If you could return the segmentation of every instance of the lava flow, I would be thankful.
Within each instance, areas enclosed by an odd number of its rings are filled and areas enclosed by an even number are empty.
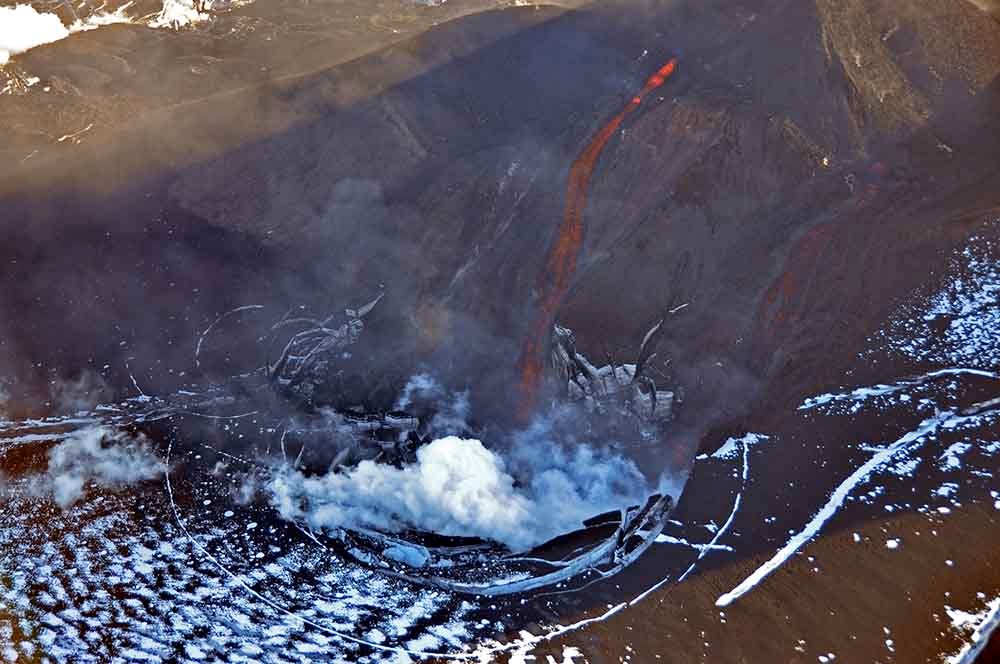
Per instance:
[[[597,160],[607,143],[619,128],[626,116],[636,110],[647,95],[664,84],[677,68],[677,60],[673,58],[648,78],[643,88],[599,131],[571,165],[568,181],[564,217],[548,256],[541,278],[539,308],[534,322],[522,346],[518,366],[521,379],[518,415],[522,421],[527,420],[534,411],[538,400],[544,365],[544,355],[557,311],[568,291],[582,245],[584,228],[583,217],[590,180]]]

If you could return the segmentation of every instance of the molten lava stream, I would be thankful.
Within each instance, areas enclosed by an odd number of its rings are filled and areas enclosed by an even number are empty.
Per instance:
[[[584,229],[583,217],[590,180],[597,160],[607,143],[619,128],[626,116],[636,110],[647,95],[664,84],[668,77],[674,73],[677,65],[676,59],[671,59],[650,77],[637,95],[598,132],[572,164],[568,180],[564,217],[549,253],[541,278],[540,297],[538,312],[521,349],[518,367],[521,378],[518,417],[525,422],[534,412],[538,401],[544,369],[544,356],[557,312],[568,291],[582,246]]]

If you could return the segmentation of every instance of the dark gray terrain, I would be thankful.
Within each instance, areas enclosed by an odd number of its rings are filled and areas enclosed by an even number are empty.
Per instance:
[[[542,5],[484,0],[257,2],[175,29],[148,26],[157,6],[129,8],[133,23],[104,26],[17,54],[0,69],[0,312],[0,375],[5,420],[0,449],[0,657],[12,661],[415,661],[422,656],[518,662],[971,662],[1000,611],[1000,203],[1000,5],[984,0],[606,0]],[[243,439],[274,433],[262,417],[206,424],[129,419],[137,401],[204,391],[261,365],[263,335],[291,307],[328,311],[359,306],[384,292],[335,390],[337,404],[388,411],[414,374],[431,373],[449,391],[469,390],[469,415],[484,431],[517,429],[518,358],[543,295],[545,262],[563,217],[571,165],[593,138],[671,57],[678,69],[625,119],[604,148],[589,182],[582,249],[557,321],[573,331],[579,352],[612,367],[632,361],[645,333],[671,309],[654,362],[658,380],[675,394],[674,419],[656,437],[625,446],[647,477],[675,477],[678,503],[658,544],[617,577],[579,590],[490,599],[419,587],[350,561],[266,503],[239,501],[239,481],[261,464]],[[67,509],[31,489],[59,440],[98,420],[148,435],[168,470],[119,490],[94,487]],[[224,311],[259,306],[211,338],[204,335]]]

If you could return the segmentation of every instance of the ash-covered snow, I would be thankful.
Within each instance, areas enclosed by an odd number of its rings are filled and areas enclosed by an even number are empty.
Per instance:
[[[31,496],[26,480],[17,481],[0,517],[0,633],[8,647],[25,658],[40,655],[62,661],[142,660],[269,662],[331,661],[382,662],[405,661],[407,644],[417,644],[422,651],[459,651],[477,632],[462,619],[474,606],[438,591],[414,589],[350,564],[280,530],[250,537],[237,519],[208,521],[181,508],[183,529],[174,522],[161,487],[155,492],[139,491],[84,500],[65,511],[51,511]],[[392,636],[387,650],[379,651],[338,636],[369,632]]]
[[[995,258],[1000,252],[1000,243],[978,235],[953,259],[946,284],[930,296],[914,295],[872,340],[872,350],[861,356],[885,352],[902,354],[924,366],[938,367],[916,376],[895,377],[892,381],[871,386],[848,388],[838,393],[828,393],[806,399],[798,410],[828,415],[854,418],[860,414],[891,414],[894,420],[920,422],[890,444],[864,440],[849,446],[872,455],[831,491],[826,504],[765,563],[729,592],[720,596],[716,604],[724,607],[749,592],[821,532],[824,527],[851,499],[871,510],[886,492],[887,483],[879,482],[861,494],[859,489],[882,473],[890,473],[900,482],[911,480],[919,470],[940,475],[942,481],[926,495],[927,504],[905,502],[879,505],[887,513],[909,508],[929,514],[931,502],[949,501],[955,507],[960,486],[992,478],[997,451],[991,433],[1000,422],[1000,401],[991,398],[973,405],[962,400],[968,386],[988,390],[991,383],[1000,389],[1000,264]],[[899,548],[901,539],[893,536],[884,543],[889,550]],[[938,515],[950,514],[949,506],[937,505]],[[891,639],[885,645],[892,650]]]
[[[967,366],[990,370],[1000,369],[1000,284],[1000,262],[995,258],[1000,252],[1000,241],[983,236],[974,236],[952,261],[945,285],[928,298],[916,297],[902,306],[888,325],[873,338],[876,345],[914,360],[948,366]]]
[[[415,589],[343,560],[296,524],[322,525],[314,515],[359,508],[325,486],[304,492],[300,480],[328,481],[328,477],[306,478],[287,468],[293,520],[279,519],[269,506],[184,484],[182,475],[175,476],[177,499],[143,488],[127,494],[91,493],[65,511],[55,509],[38,519],[39,501],[24,478],[0,517],[0,568],[18,571],[0,579],[0,634],[21,657],[41,652],[56,658],[75,652],[95,660],[108,659],[111,647],[123,659],[175,658],[180,661],[410,661],[429,651],[458,652],[481,646],[488,662],[494,623],[479,620],[477,604],[442,591]],[[907,426],[829,448],[857,456],[857,467],[831,479],[826,505],[810,505],[802,526],[779,538],[775,557],[718,601],[723,606],[751,590],[824,530],[851,499],[858,509],[878,512],[916,510],[936,519],[945,518],[971,479],[988,482],[1000,448],[995,435],[999,410],[967,411],[960,399],[965,384],[988,385],[997,370],[1000,327],[979,324],[996,313],[995,269],[973,249],[961,253],[950,286],[930,299],[915,298],[911,316],[891,322],[878,340],[884,348],[920,360],[921,375],[879,377],[887,382],[807,399],[802,409],[830,416],[889,413]],[[514,508],[494,520],[532,514],[532,483],[512,484],[517,454],[496,455],[470,439],[444,437],[430,446],[430,456],[407,468],[386,468],[386,477],[344,478],[352,493],[377,480],[398,491],[395,513],[388,504],[374,505],[381,517],[446,529],[449,523],[474,530],[484,525],[431,489],[452,485],[484,514],[497,516],[496,499]],[[539,641],[611,617],[664,585],[686,577],[704,556],[739,549],[741,505],[752,490],[749,451],[768,437],[754,434],[725,441],[713,454],[699,457],[713,466],[732,462],[733,499],[728,518],[716,514],[710,542],[694,542],[697,525],[673,522],[658,540],[690,555],[640,596],[573,624],[549,626],[510,645],[512,655],[528,658]],[[930,475],[926,495],[898,499],[890,484],[904,485],[919,472]],[[33,432],[0,438],[0,454],[54,436]],[[909,534],[897,530],[878,539],[855,536],[853,541],[879,541],[902,556]],[[396,551],[395,559],[419,565],[419,549]],[[996,611],[983,615],[974,633],[986,634]],[[780,444],[760,445],[760,455],[780,454]],[[959,663],[982,641],[974,638]],[[537,467],[538,452],[523,464]],[[954,573],[950,559],[941,568]],[[25,435],[43,438],[14,442]]]

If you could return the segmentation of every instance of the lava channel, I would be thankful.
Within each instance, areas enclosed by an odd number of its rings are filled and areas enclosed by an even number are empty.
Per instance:
[[[623,109],[602,127],[571,165],[568,181],[564,216],[548,255],[540,280],[538,312],[521,348],[518,366],[520,380],[518,418],[525,422],[534,412],[538,402],[544,369],[544,356],[557,312],[568,292],[582,246],[584,230],[583,214],[586,206],[587,193],[596,162],[604,148],[628,115],[636,110],[647,95],[661,86],[676,71],[677,59],[672,58],[648,78],[644,86],[626,105]]]

